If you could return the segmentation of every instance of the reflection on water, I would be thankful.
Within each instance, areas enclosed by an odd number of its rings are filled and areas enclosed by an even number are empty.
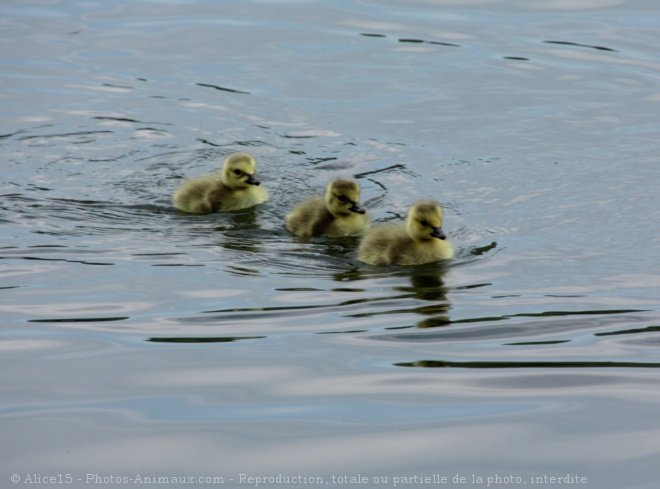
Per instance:
[[[0,7],[7,46],[0,73],[6,107],[0,116],[0,151],[5,176],[0,177],[0,310],[2,473],[111,473],[224,474],[227,487],[236,486],[237,473],[314,473],[325,477],[353,471],[369,478],[413,474],[584,474],[594,488],[657,487],[658,330],[657,221],[657,117],[656,6],[633,2],[513,2],[398,2],[365,0],[301,4],[240,2],[95,3]],[[403,220],[410,204],[424,197],[438,200],[445,210],[445,230],[458,249],[454,260],[415,267],[369,267],[356,260],[357,239],[295,238],[283,228],[284,217],[297,201],[317,193],[337,175],[356,178],[375,223]],[[171,193],[185,177],[217,170],[225,156],[237,150],[254,153],[272,197],[267,203],[239,212],[198,216],[180,214],[171,205]]]
[[[490,362],[486,361],[470,362],[440,361],[442,360],[420,360],[420,361],[396,363],[395,366],[406,367],[441,368],[464,368],[487,369],[495,368],[499,369],[512,368],[522,368],[526,369],[533,368],[638,368],[656,368],[660,367],[660,363],[628,362],[611,362],[607,361],[597,362],[555,362],[547,361]]]
[[[244,340],[257,339],[264,338],[262,337],[257,336],[253,337],[202,337],[204,338],[171,337],[155,338],[157,337],[150,338],[146,341],[156,342],[167,343],[219,343],[232,342]]]

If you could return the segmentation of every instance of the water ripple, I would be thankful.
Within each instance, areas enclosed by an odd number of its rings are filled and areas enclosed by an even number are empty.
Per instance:
[[[573,369],[614,368],[640,368],[644,369],[649,368],[660,368],[660,362],[628,362],[606,361],[493,361],[476,361],[468,362],[437,360],[419,360],[412,362],[403,362],[395,363],[394,366],[403,367],[440,368],[490,369],[509,369],[513,368],[528,369],[548,369],[569,368]]]

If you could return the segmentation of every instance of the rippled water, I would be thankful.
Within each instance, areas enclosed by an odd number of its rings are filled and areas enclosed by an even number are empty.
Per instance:
[[[4,2],[0,7],[0,481],[21,485],[52,476],[75,487],[133,484],[149,477],[194,478],[195,483],[228,487],[658,487],[660,436],[656,419],[660,407],[659,220],[657,203],[660,59],[657,53],[660,7],[641,1]],[[301,197],[317,193],[335,175],[356,177],[375,221],[402,220],[408,205],[423,196],[442,201],[446,213],[444,228],[459,252],[450,263],[376,269],[356,261],[356,240],[294,239],[282,227],[285,212]],[[170,195],[182,179],[217,169],[227,153],[250,151],[272,199],[255,209],[207,216],[180,215],[170,204]],[[191,480],[170,480],[168,487],[190,487]]]

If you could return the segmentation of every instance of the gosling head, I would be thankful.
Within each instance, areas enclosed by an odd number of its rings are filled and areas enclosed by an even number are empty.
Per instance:
[[[252,185],[260,185],[261,181],[256,176],[256,161],[250,154],[244,153],[234,153],[226,158],[224,162],[222,174],[222,182],[229,187],[237,189],[242,188],[246,188]]]
[[[408,233],[413,239],[420,241],[429,241],[433,239],[446,239],[446,235],[442,230],[442,210],[436,203],[429,201],[424,201],[416,204],[409,210],[406,224]]]
[[[365,214],[366,211],[359,202],[360,192],[360,188],[357,182],[353,180],[343,179],[337,179],[329,183],[326,188],[325,199],[326,206],[332,215],[348,215],[352,213]]]

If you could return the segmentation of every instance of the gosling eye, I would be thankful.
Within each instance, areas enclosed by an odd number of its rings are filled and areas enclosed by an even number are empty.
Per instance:
[[[236,169],[233,171],[236,176],[238,176],[242,175],[242,171],[238,169]]]
[[[340,195],[342,196],[338,196],[338,200],[343,203],[344,203],[348,202],[348,198],[346,196]]]
[[[420,221],[421,226],[426,227],[428,226],[428,222],[425,220],[421,220],[423,221]]]

